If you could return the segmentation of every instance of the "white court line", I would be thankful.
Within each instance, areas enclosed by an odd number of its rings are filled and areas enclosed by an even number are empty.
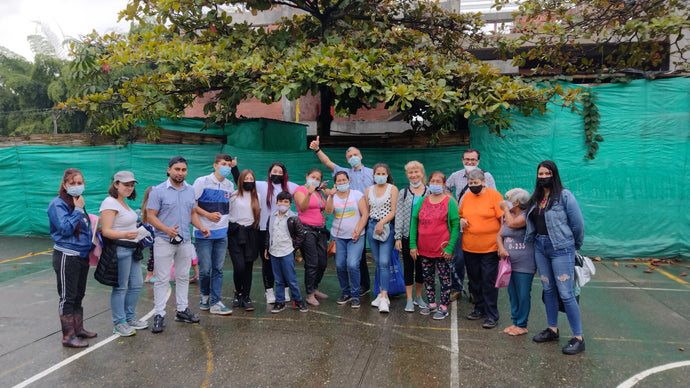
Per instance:
[[[27,386],[69,364],[117,339],[121,337],[117,334],[113,334],[113,335],[100,342],[93,346],[88,347],[78,353],[43,371],[16,385],[12,388],[22,388]],[[151,309],[142,319],[147,320],[153,316],[155,310]],[[171,288],[168,284],[168,288],[166,296],[166,303],[171,294]]]
[[[450,377],[450,387],[455,388],[459,387],[459,358],[458,356],[459,352],[458,333],[457,310],[456,308],[457,302],[451,302],[451,326],[450,330],[451,334],[451,358],[450,356],[451,363],[450,368],[451,372]]]
[[[643,379],[653,374],[667,370],[681,367],[686,366],[690,366],[690,360],[688,361],[681,361],[663,365],[648,369],[637,374],[633,376],[627,380],[617,386],[617,388],[630,388],[632,387]]]

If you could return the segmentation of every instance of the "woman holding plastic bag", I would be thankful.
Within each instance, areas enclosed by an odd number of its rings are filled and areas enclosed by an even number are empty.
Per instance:
[[[529,332],[526,327],[531,306],[531,290],[532,282],[536,268],[533,243],[524,241],[526,230],[526,210],[530,196],[526,190],[519,188],[514,188],[505,193],[506,201],[499,205],[504,213],[502,226],[496,240],[498,248],[498,254],[501,259],[509,258],[511,268],[510,281],[508,285],[508,292],[510,301],[512,325],[505,328],[503,332],[513,336],[523,335]]]
[[[532,339],[539,343],[559,340],[558,321],[558,295],[562,299],[567,317],[574,336],[562,350],[564,354],[573,355],[585,351],[585,344],[583,340],[579,306],[573,292],[573,280],[576,250],[582,245],[584,236],[584,220],[574,195],[562,185],[557,167],[553,161],[547,160],[538,164],[536,185],[528,206],[525,242],[534,242],[535,260],[542,282],[548,327]]]
[[[457,240],[459,232],[459,221],[457,205],[455,201],[445,189],[446,177],[439,171],[434,171],[429,178],[429,188],[430,194],[419,201],[413,210],[410,229],[410,254],[414,260],[422,260],[423,275],[428,305],[419,312],[423,315],[428,315],[434,312],[433,319],[441,320],[448,316],[448,306],[450,302],[451,274],[449,261],[453,255],[455,244],[449,243]],[[435,284],[435,271],[437,267],[441,291],[440,305],[436,305]]]

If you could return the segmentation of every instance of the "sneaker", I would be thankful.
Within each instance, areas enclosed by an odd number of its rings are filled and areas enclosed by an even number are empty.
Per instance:
[[[421,308],[428,307],[427,303],[425,302],[421,296],[417,297],[413,300],[413,303]]]
[[[427,307],[425,307],[420,310],[420,314],[423,315],[431,315],[429,314],[434,313],[437,311],[437,307],[432,307],[427,305]]]
[[[314,296],[320,299],[328,299],[329,296],[328,295],[324,293],[319,291],[320,290],[315,290],[314,292]]]
[[[135,319],[127,320],[127,324],[131,327],[135,329],[147,329],[149,325],[147,321],[139,320]]]
[[[381,298],[378,307],[378,309],[380,313],[389,313],[390,301],[386,296],[385,298]]]
[[[241,297],[237,292],[235,289],[234,293],[232,305],[233,308],[236,308],[241,307]]]
[[[360,300],[359,298],[352,298],[350,302],[351,302],[351,308],[355,309],[359,309],[361,305]]]
[[[209,299],[210,301],[210,296],[208,295],[201,295],[201,298],[199,306],[200,310],[204,311],[208,311],[210,308]]]
[[[159,333],[163,331],[164,323],[164,317],[157,313],[154,317],[154,321],[151,330],[152,333]]]
[[[315,295],[310,295],[312,296],[307,296],[306,301],[309,304],[315,306],[319,306],[320,304],[320,302],[316,299]]]
[[[265,294],[267,304],[272,304],[276,302],[275,298],[275,294],[273,288],[268,288],[270,289],[266,289]]]
[[[584,340],[585,339],[581,340],[575,337],[573,337],[573,338],[569,340],[567,345],[561,349],[564,354],[570,355],[574,355],[582,352],[585,351],[585,345]]]
[[[199,317],[194,314],[189,308],[186,308],[183,312],[178,311],[175,316],[175,321],[187,323],[199,323],[200,321]]]
[[[301,312],[307,312],[309,311],[306,304],[305,305],[304,301],[294,301],[293,304],[293,309],[297,309]]]
[[[254,311],[255,308],[249,296],[247,295],[243,297],[242,304],[245,309],[245,311]],[[272,302],[275,303],[275,302],[276,301]]]
[[[481,319],[485,317],[485,314],[482,312],[475,310],[466,316],[466,319],[471,320],[477,320]]]
[[[285,290],[285,294],[284,292],[285,297],[285,301],[287,302],[291,301],[290,295],[290,291],[289,287],[286,287]]]
[[[343,295],[337,299],[336,302],[337,304],[341,305],[345,304],[351,300],[351,296],[349,295]]]
[[[482,327],[486,329],[491,329],[497,326],[497,320],[490,318],[488,318],[483,322]]]
[[[451,302],[457,300],[461,293],[460,291],[452,290],[451,289],[450,296],[450,300]]]
[[[412,299],[408,299],[406,303],[406,305],[404,311],[409,312],[414,312],[415,310],[414,305],[415,305],[413,300]]]
[[[360,297],[365,295],[369,293],[370,291],[370,289],[368,288],[361,288],[360,287],[359,292]]]
[[[549,328],[547,328],[541,332],[533,337],[533,341],[538,343],[554,341],[558,341],[559,337],[558,329],[555,333]]]
[[[271,310],[271,313],[277,314],[285,310],[286,308],[286,307],[285,303],[276,302]]]
[[[136,330],[128,325],[126,322],[120,322],[122,323],[115,324],[113,328],[113,333],[123,337],[127,337],[136,334]]]
[[[379,307],[379,306],[381,299],[381,294],[379,293],[375,299],[371,302],[371,306],[374,307]]]
[[[226,307],[222,302],[219,302],[210,307],[210,312],[211,314],[224,315],[228,315],[232,314],[232,310],[231,309]]]
[[[441,320],[445,319],[448,315],[448,311],[447,309],[439,308],[435,313],[433,316],[433,319],[436,320]]]

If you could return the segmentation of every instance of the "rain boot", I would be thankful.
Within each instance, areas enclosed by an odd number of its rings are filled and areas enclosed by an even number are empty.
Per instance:
[[[67,315],[60,315],[60,319],[61,323],[63,336],[62,343],[63,346],[68,347],[79,348],[86,347],[90,344],[74,335],[74,317],[72,313]]]
[[[74,332],[77,337],[84,338],[92,338],[97,337],[97,333],[88,331],[83,328],[83,308],[80,308],[73,314],[74,318]]]

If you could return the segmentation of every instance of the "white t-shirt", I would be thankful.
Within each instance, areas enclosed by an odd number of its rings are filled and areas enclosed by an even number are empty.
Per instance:
[[[331,236],[343,239],[352,239],[355,227],[361,216],[358,205],[359,200],[363,197],[363,193],[359,191],[351,189],[348,198],[342,199],[336,194],[334,194],[333,202],[334,206],[334,219],[331,225]],[[366,227],[360,232],[360,237],[365,234]]]
[[[109,196],[104,199],[100,206],[99,213],[101,213],[105,210],[113,210],[117,212],[113,221],[112,229],[119,232],[136,231],[137,229],[137,221],[138,217],[135,211],[128,207],[125,207],[113,197]],[[135,242],[135,240],[120,239],[122,240]]]
[[[245,191],[242,197],[239,196],[239,191],[230,196],[229,220],[231,222],[237,223],[243,226],[250,226],[254,224],[254,220],[251,205],[251,194]],[[258,195],[259,202],[262,202],[262,196]]]
[[[264,181],[256,181],[256,188],[260,198],[264,198],[260,202],[261,210],[260,231],[266,231],[266,223],[273,210],[272,206],[276,204],[277,199],[276,198],[279,193],[283,190],[282,185],[271,183],[273,186],[273,194],[270,202],[271,206],[267,206],[265,199],[267,197],[268,187],[268,182]],[[287,184],[289,193],[293,195],[299,185],[289,181]]]

